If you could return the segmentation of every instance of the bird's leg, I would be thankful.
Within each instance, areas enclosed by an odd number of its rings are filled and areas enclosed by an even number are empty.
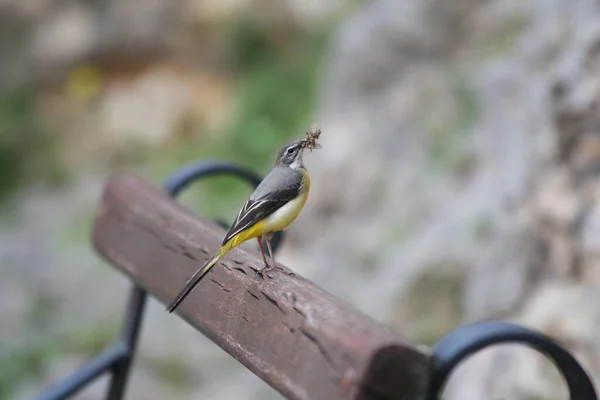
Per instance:
[[[274,234],[272,233],[270,233],[266,235],[265,239],[267,246],[268,251],[271,258],[272,264],[275,267],[277,267],[277,264],[274,258],[274,253],[271,247],[271,240]]]
[[[271,271],[278,268],[274,260],[274,256],[271,248],[270,241],[271,238],[273,234],[272,233],[265,235],[266,243],[270,257],[274,264],[270,265],[265,261],[265,268],[264,268],[260,271],[261,275],[263,274]],[[264,253],[263,252],[263,257],[265,257]],[[262,241],[261,244],[262,246]]]
[[[258,236],[257,239],[259,246],[260,251],[262,255],[264,263],[265,266],[263,270],[269,268],[269,265],[267,261],[263,247],[262,240],[262,235],[260,236]]]
[[[272,266],[269,267],[268,270],[274,269],[278,269],[289,275],[294,276],[296,275],[293,273],[288,273],[283,269],[278,266],[274,258],[274,253],[271,247],[271,240],[274,234],[273,232],[268,234],[265,237],[268,250],[269,253],[272,261]]]

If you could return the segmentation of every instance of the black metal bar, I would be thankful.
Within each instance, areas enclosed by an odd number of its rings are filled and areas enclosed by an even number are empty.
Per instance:
[[[230,162],[215,160],[201,160],[183,166],[170,175],[165,181],[162,188],[173,197],[177,197],[183,190],[196,180],[215,175],[229,174],[243,178],[249,182],[254,186],[258,186],[262,180],[260,176],[245,168]]]
[[[126,353],[112,368],[112,377],[110,386],[107,397],[108,400],[117,400],[122,399],[128,379],[131,366],[135,352],[140,330],[147,297],[147,293],[137,285],[133,285],[128,303],[128,308],[126,313],[124,325],[121,333],[120,342],[123,348],[126,349]]]
[[[75,394],[86,385],[110,369],[125,356],[126,350],[121,343],[116,343],[108,348],[88,362],[82,366],[74,373],[58,383],[52,386],[44,392],[35,398],[35,400],[55,400],[64,399]]]
[[[597,400],[597,396],[593,385],[588,375],[583,368],[571,354],[552,339],[540,333],[515,324],[496,321],[485,321],[461,327],[443,337],[433,348],[434,368],[430,382],[428,400],[436,400],[440,398],[444,386],[452,371],[457,365],[476,352],[488,346],[503,343],[521,343],[533,348],[548,357],[556,366],[568,385],[570,400]]]

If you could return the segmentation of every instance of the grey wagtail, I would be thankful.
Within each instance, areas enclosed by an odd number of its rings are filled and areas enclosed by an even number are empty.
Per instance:
[[[222,242],[214,257],[206,262],[188,281],[172,303],[168,306],[167,310],[170,314],[195,287],[212,267],[227,253],[232,249],[245,241],[256,238],[258,242],[265,266],[261,272],[265,272],[276,267],[270,241],[273,234],[286,228],[294,221],[301,211],[308,197],[310,182],[309,174],[303,164],[303,152],[305,148],[314,149],[321,147],[315,142],[321,131],[313,127],[304,140],[296,140],[286,144],[279,150],[274,167],[271,171],[262,181],[243,206]],[[267,247],[274,265],[269,265],[261,242],[264,235]]]

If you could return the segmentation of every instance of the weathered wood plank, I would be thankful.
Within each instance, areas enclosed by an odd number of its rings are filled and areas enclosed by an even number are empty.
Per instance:
[[[207,276],[175,311],[190,324],[286,397],[292,399],[330,400],[341,399],[422,399],[428,379],[430,360],[427,354],[401,338],[390,328],[364,315],[300,276],[277,271],[264,278],[254,272],[263,267],[258,251],[237,248],[230,252]],[[169,303],[189,277],[218,247],[224,234],[220,227],[198,216],[146,182],[133,176],[123,175],[110,181],[104,193],[96,220],[93,235],[94,246],[103,257],[165,304]]]

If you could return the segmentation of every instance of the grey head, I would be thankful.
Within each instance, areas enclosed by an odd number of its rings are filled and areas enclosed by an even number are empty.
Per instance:
[[[299,169],[304,168],[303,161],[302,157],[304,149],[304,140],[295,140],[284,145],[279,151],[277,155],[275,166],[285,166],[289,167],[293,169]]]

